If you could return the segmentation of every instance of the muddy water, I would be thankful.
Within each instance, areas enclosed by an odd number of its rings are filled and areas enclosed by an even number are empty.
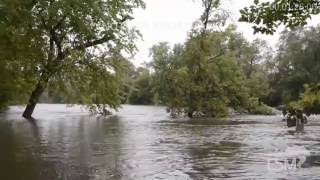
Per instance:
[[[47,105],[43,104],[38,106],[34,115],[37,119],[36,123],[31,123],[20,117],[23,109],[19,107],[11,107],[9,111],[0,115],[0,179],[7,180],[44,180],[59,179],[68,180],[141,179],[282,179],[320,179],[320,126],[320,121],[312,120],[305,128],[305,133],[297,134],[291,129],[286,128],[285,123],[281,122],[281,116],[238,116],[220,120],[200,119],[191,120],[185,119],[171,119],[166,113],[164,107],[132,106],[125,106],[113,116],[106,118],[99,118],[90,115],[78,107],[67,108],[63,105]]]

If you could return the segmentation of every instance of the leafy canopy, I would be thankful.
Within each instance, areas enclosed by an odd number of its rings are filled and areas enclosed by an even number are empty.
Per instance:
[[[296,27],[303,26],[307,24],[307,20],[311,18],[312,15],[318,15],[320,12],[320,2],[317,0],[275,0],[271,2],[267,1],[261,2],[258,0],[254,0],[254,4],[241,10],[240,9],[241,16],[240,21],[255,24],[253,27],[255,33],[259,33],[257,32],[268,34],[273,34],[280,25],[284,25],[287,27],[292,29]]]
[[[248,111],[251,113],[260,113],[269,114],[271,113],[267,107],[261,103],[261,101],[267,88],[265,76],[261,71],[262,66],[258,63],[260,56],[254,45],[246,41],[241,34],[235,32],[235,26],[231,26],[224,32],[213,31],[207,32],[204,39],[202,32],[193,34],[189,37],[185,44],[180,44],[176,45],[172,48],[166,43],[160,43],[151,47],[152,65],[154,72],[154,79],[156,96],[163,104],[167,105],[173,115],[184,113],[196,114],[199,113],[205,116],[217,117],[227,115],[230,107],[240,111]],[[249,66],[253,67],[248,69]]]
[[[144,7],[144,3],[140,0],[43,0],[39,1],[35,0],[4,0],[0,2],[1,7],[0,12],[1,16],[0,27],[1,25],[0,36],[4,39],[0,46],[0,51],[6,62],[12,61],[19,62],[24,74],[29,75],[24,77],[24,80],[30,84],[24,94],[30,94],[36,83],[43,88],[47,86],[47,84],[61,88],[61,91],[66,93],[71,96],[77,98],[80,103],[89,104],[106,104],[113,108],[119,106],[119,93],[120,79],[123,73],[121,60],[124,60],[123,53],[132,54],[137,50],[133,41],[140,36],[138,31],[133,28],[128,28],[127,21],[132,19],[131,15],[135,8]]]

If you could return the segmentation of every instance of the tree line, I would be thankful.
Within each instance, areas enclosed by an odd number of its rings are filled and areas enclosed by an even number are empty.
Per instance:
[[[186,43],[171,46],[165,42],[158,43],[150,49],[151,61],[144,67],[137,68],[130,82],[132,89],[128,91],[129,97],[126,102],[130,104],[156,104],[165,105],[176,112],[190,111],[211,113],[210,116],[226,115],[230,107],[242,112],[254,114],[272,114],[271,106],[282,110],[284,105],[298,106],[298,104],[311,114],[319,112],[319,102],[320,54],[318,50],[320,46],[320,26],[300,28],[290,31],[286,30],[282,32],[278,47],[274,50],[264,41],[257,39],[251,42],[245,39],[241,33],[237,32],[235,26],[230,26],[222,32],[210,32],[211,39],[206,38],[207,53],[199,50],[199,37],[190,35]],[[211,54],[218,55],[213,61],[207,61]],[[224,53],[219,54],[222,48]]]
[[[284,105],[302,110],[307,114],[319,113],[320,93],[320,55],[318,50],[320,46],[320,27],[303,27],[308,18],[319,13],[316,9],[304,9],[294,12],[273,8],[275,5],[292,4],[296,5],[297,1],[278,1],[263,3],[256,1],[254,5],[240,11],[242,15],[240,21],[252,23],[255,33],[273,34],[280,24],[285,24],[290,30],[282,31],[277,50],[272,50],[265,41],[257,39],[250,42],[232,25],[226,26],[229,14],[220,8],[221,4],[220,0],[201,0],[204,9],[203,13],[190,30],[184,43],[171,46],[165,42],[156,43],[150,50],[151,61],[143,67],[135,67],[124,54],[134,55],[137,50],[134,42],[141,34],[135,29],[128,26],[135,8],[144,8],[145,4],[139,0],[114,0],[110,1],[92,0],[65,0],[61,1],[49,0],[3,0],[0,4],[0,93],[0,109],[4,110],[10,104],[27,104],[24,114],[24,118],[31,118],[34,108],[38,102],[66,103],[86,105],[90,110],[102,112],[109,108],[116,109],[122,104],[163,105],[167,106],[172,115],[186,114],[190,117],[197,115],[214,117],[227,116],[231,109],[241,113],[262,114],[273,114],[271,107]],[[312,2],[303,1],[301,5]]]

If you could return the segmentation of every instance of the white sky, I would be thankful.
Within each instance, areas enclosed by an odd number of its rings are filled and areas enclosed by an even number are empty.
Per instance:
[[[201,6],[200,0],[144,0],[146,4],[146,9],[142,10],[143,9],[136,10],[134,14],[134,18],[132,25],[136,27],[140,31],[143,36],[143,40],[138,41],[137,43],[139,50],[132,62],[136,65],[140,65],[144,62],[150,61],[149,50],[154,44],[165,41],[172,45],[176,43],[182,43],[187,39],[187,34],[190,30],[193,22],[199,18],[203,10]],[[245,7],[253,4],[253,0],[222,0],[222,8],[231,12],[231,21],[238,26],[238,32],[242,32],[245,37],[250,41],[257,38],[266,40],[271,46],[275,47],[276,44],[279,37],[279,33],[274,34],[273,36],[269,35],[260,35],[262,34],[253,35],[253,31],[250,24],[237,22],[240,16],[239,10]],[[310,21],[309,25],[315,25],[320,22],[320,17],[316,16]]]

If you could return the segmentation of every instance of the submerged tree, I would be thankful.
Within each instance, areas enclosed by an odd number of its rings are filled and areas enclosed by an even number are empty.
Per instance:
[[[263,92],[267,89],[265,76],[261,73],[263,65],[257,64],[259,55],[253,45],[245,40],[242,35],[236,32],[233,25],[224,32],[213,31],[206,34],[205,39],[203,39],[201,33],[191,34],[185,45],[176,45],[171,49],[167,43],[160,43],[151,47],[151,54],[153,60],[151,64],[154,70],[154,76],[155,90],[157,99],[168,107],[174,115],[181,113],[186,113],[191,117],[195,115],[208,116],[224,116],[228,114],[228,108],[231,107],[239,111],[248,111],[251,113],[256,113],[271,114],[270,110],[261,102],[264,95]],[[247,69],[247,63],[251,64],[253,68]],[[250,76],[247,77],[246,70],[250,71]]]
[[[127,21],[131,19],[131,15],[134,8],[145,6],[141,0],[113,0],[109,1],[97,0],[64,0],[60,1],[52,0],[44,0],[40,1],[32,0],[3,0],[1,3],[1,13],[2,17],[1,22],[2,27],[1,32],[6,34],[10,34],[9,45],[15,46],[23,40],[23,45],[27,47],[24,52],[17,50],[16,52],[20,58],[19,60],[27,62],[24,68],[30,72],[29,77],[25,77],[35,84],[26,91],[31,94],[26,108],[23,114],[24,118],[30,118],[38,101],[48,84],[57,85],[56,82],[63,82],[64,87],[60,86],[67,94],[69,88],[77,91],[76,96],[80,103],[91,104],[103,104],[115,109],[120,103],[118,92],[119,87],[119,83],[118,79],[121,73],[121,52],[125,51],[130,54],[135,51],[134,41],[140,34],[134,29],[128,28]],[[24,54],[28,54],[25,58],[21,58]]]
[[[285,114],[287,118],[288,124],[290,126],[296,125],[296,120],[302,118],[301,112],[308,116],[312,114],[320,114],[319,103],[319,93],[320,91],[318,83],[320,80],[320,75],[319,71],[320,65],[320,55],[319,51],[320,43],[319,39],[320,33],[319,27],[311,27],[309,28],[301,28],[291,31],[284,31],[282,34],[278,53],[274,60],[273,59],[275,65],[271,75],[270,82],[272,86],[273,92],[272,94],[278,94],[279,98],[278,102],[286,104],[288,109]],[[274,98],[275,96],[270,97]]]
[[[259,103],[259,99],[264,95],[258,95],[257,91],[264,90],[264,87],[255,86],[254,83],[262,76],[258,75],[260,53],[258,48],[244,39],[241,34],[235,32],[235,27],[231,26],[224,31],[220,30],[227,20],[228,14],[219,8],[220,1],[216,0],[203,0],[204,13],[196,23],[191,31],[185,44],[181,45],[175,45],[172,50],[167,43],[159,43],[151,48],[152,62],[152,66],[154,70],[155,81],[156,97],[164,104],[166,104],[173,114],[185,113],[190,117],[197,115],[214,117],[227,115],[230,107],[240,111],[246,110],[255,113],[262,112],[257,110],[256,107],[261,107],[262,103]],[[251,87],[246,85],[251,81]],[[266,109],[264,105],[262,109]]]
[[[277,89],[287,94],[283,97],[290,111],[286,119],[288,123],[292,119],[294,120],[298,130],[303,130],[304,112],[308,115],[313,114],[319,114],[318,107],[318,98],[319,90],[316,85],[319,81],[318,77],[319,73],[317,64],[319,58],[318,53],[319,42],[316,41],[319,37],[314,28],[310,31],[311,33],[302,32],[299,29],[289,33],[285,32],[285,36],[282,36],[282,40],[286,43],[280,47],[280,52],[278,55],[277,60],[281,59],[285,61],[276,62],[278,68],[278,74],[283,75],[274,79],[275,80],[285,80],[277,84]],[[253,27],[255,33],[259,32],[269,34],[273,34],[280,25],[284,25],[292,30],[307,25],[307,20],[311,19],[312,15],[320,15],[319,0],[306,0],[302,1],[288,0],[276,0],[272,2],[266,2],[260,3],[259,0],[255,0],[255,5],[253,5],[240,11],[241,15],[240,21],[256,24]],[[299,95],[303,92],[303,86],[307,87],[302,96]],[[283,85],[287,87],[287,89],[281,88]],[[316,72],[313,68],[317,68]]]

